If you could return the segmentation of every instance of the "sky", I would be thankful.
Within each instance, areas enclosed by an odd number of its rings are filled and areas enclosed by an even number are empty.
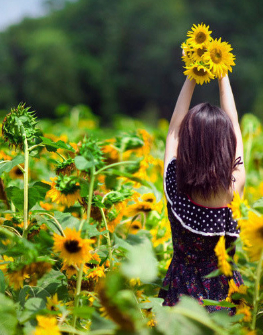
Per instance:
[[[46,11],[43,5],[43,0],[0,0],[0,31],[4,30],[9,26],[17,23],[21,21],[25,17],[38,17],[44,15]]]

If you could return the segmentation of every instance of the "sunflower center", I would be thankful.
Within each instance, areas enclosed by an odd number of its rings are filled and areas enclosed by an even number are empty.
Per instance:
[[[198,32],[195,37],[196,44],[197,43],[199,44],[205,42],[207,37],[206,38],[206,34],[202,32]]]
[[[194,68],[193,71],[196,76],[202,76],[200,77],[205,76],[207,75],[205,74],[207,74],[205,70],[201,68],[199,71],[197,68]]]
[[[140,226],[136,224],[135,224],[131,227],[134,229],[140,229]]]
[[[222,58],[222,51],[219,49],[215,48],[210,51],[210,56],[213,62],[216,63],[216,64],[221,62]]]
[[[23,173],[18,167],[15,171],[15,175],[19,176],[23,175]]]
[[[257,231],[257,232],[261,239],[263,239],[263,227],[260,227]]]
[[[65,249],[70,253],[76,253],[80,251],[81,250],[81,246],[79,246],[79,241],[73,240],[69,241],[66,241],[64,244]]]
[[[200,57],[202,57],[203,53],[204,55],[205,49],[201,48],[198,48],[197,51],[197,55]]]

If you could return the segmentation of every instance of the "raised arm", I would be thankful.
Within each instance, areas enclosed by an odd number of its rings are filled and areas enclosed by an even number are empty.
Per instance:
[[[193,79],[190,81],[187,77],[186,79],[180,93],[176,103],[174,111],[170,123],[166,143],[164,162],[164,166],[165,168],[172,157],[177,155],[178,138],[179,130],[182,121],[184,117],[187,113],[189,109],[190,104],[196,83]]]
[[[218,80],[219,84],[220,102],[221,107],[228,115],[232,121],[237,140],[236,157],[241,157],[243,163],[243,144],[241,132],[238,120],[238,115],[233,94],[228,75]],[[235,187],[236,191],[242,196],[245,182],[245,173],[244,162],[242,165],[238,165],[238,169],[233,173],[236,180]]]

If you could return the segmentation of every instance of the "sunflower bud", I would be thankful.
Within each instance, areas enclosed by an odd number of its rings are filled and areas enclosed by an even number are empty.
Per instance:
[[[30,107],[25,108],[25,104],[20,103],[17,108],[13,108],[9,114],[7,114],[3,121],[2,126],[2,134],[5,142],[9,142],[10,147],[11,146],[19,147],[23,149],[25,137],[29,141],[33,142],[35,138],[39,135],[40,130],[36,128],[36,118],[34,114],[36,112],[29,112]]]

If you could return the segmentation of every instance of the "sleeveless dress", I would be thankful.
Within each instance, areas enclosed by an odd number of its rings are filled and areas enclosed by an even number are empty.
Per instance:
[[[202,206],[194,202],[185,194],[178,192],[176,180],[176,157],[169,162],[164,175],[165,179],[165,190],[167,201],[168,216],[171,227],[174,253],[166,275],[163,281],[163,287],[168,286],[168,290],[161,288],[158,296],[164,299],[162,306],[173,306],[180,300],[181,295],[187,295],[197,299],[202,304],[202,299],[209,299],[218,301],[225,300],[228,294],[229,285],[228,281],[232,278],[237,286],[244,284],[239,271],[233,271],[233,277],[227,277],[223,274],[212,278],[203,278],[207,275],[218,268],[218,261],[214,249],[220,237],[225,235],[226,245],[226,249],[239,237],[239,229],[237,229],[237,223],[232,217],[232,213],[231,209],[227,207],[213,208]],[[210,312],[226,308],[217,306],[206,306],[206,309]],[[229,254],[233,258],[235,251],[234,247]]]

